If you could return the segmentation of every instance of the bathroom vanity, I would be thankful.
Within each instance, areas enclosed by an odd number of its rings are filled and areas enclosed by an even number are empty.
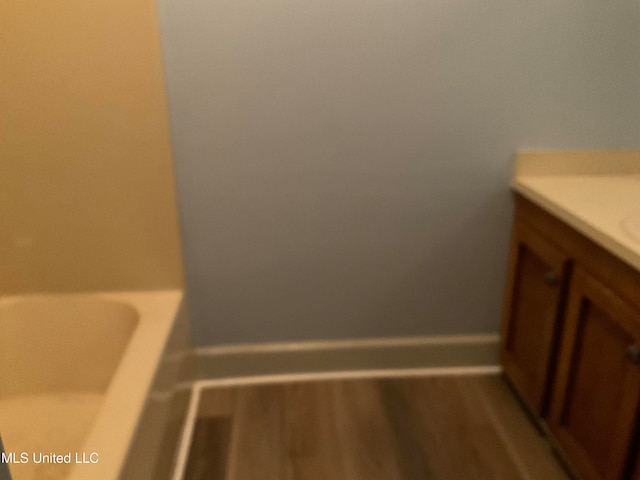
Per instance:
[[[640,478],[640,244],[640,236],[633,230],[636,216],[640,214],[640,152],[558,152],[519,155],[513,185],[516,201],[506,285],[501,336],[501,362],[508,380],[574,471],[584,480]]]

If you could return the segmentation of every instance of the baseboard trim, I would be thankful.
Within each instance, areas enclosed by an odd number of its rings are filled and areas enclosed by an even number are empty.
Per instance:
[[[212,380],[229,379],[237,382],[239,378],[275,376],[281,380],[281,376],[334,373],[343,372],[342,376],[364,372],[382,371],[381,375],[396,371],[431,370],[433,375],[445,370],[452,374],[461,374],[468,370],[481,372],[485,370],[498,371],[498,335],[483,335],[437,336],[308,342],[236,345],[199,348],[195,350],[196,366],[196,380]]]

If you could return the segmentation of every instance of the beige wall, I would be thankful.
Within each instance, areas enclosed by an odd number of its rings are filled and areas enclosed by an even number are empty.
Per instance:
[[[151,289],[182,286],[182,273],[174,187],[155,3],[150,0],[64,0],[52,2],[29,0],[3,0],[0,7],[0,293],[13,292],[133,289]]]

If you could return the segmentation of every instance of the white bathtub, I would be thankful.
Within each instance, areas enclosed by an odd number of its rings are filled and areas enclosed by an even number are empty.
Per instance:
[[[160,291],[62,295],[32,295],[0,298],[0,431],[6,452],[15,454],[9,466],[14,480],[66,479],[71,480],[102,480],[160,478],[168,472],[188,395],[175,395],[180,382],[187,380],[189,346],[187,320],[180,291]]]

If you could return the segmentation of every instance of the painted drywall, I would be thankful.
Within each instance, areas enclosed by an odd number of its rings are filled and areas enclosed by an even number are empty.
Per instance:
[[[515,151],[520,148],[607,149],[640,148],[640,4],[635,0],[604,2],[421,0],[159,0],[190,302],[195,340],[199,345],[269,341],[494,332],[498,329],[512,202],[508,187]]]
[[[183,282],[176,204],[156,4],[151,0],[66,0],[51,2],[28,0],[3,0],[0,4],[0,172],[0,294],[52,291],[156,289],[179,287]]]

